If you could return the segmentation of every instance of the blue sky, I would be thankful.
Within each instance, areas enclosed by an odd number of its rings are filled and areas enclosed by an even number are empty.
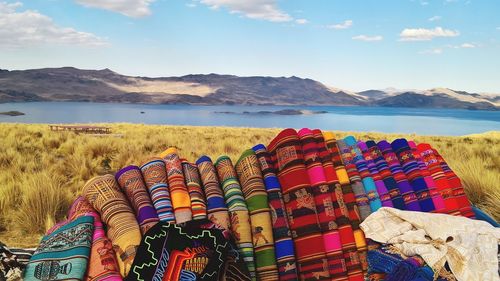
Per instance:
[[[296,76],[318,80],[330,86],[351,90],[381,89],[391,87],[406,89],[423,89],[442,87],[475,92],[500,92],[500,1],[492,0],[264,0],[243,1],[239,0],[28,0],[10,1],[0,0],[0,68],[13,69],[70,66],[89,69],[109,68],[123,74],[149,76],[174,76],[195,73],[213,73],[241,75]]]

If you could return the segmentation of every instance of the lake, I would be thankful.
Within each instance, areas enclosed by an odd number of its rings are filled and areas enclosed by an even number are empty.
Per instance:
[[[205,126],[220,126],[298,128],[306,127],[327,130],[356,131],[367,131],[391,133],[414,133],[424,135],[462,135],[495,130],[500,130],[500,111],[481,111],[450,109],[424,109],[402,108],[366,107],[323,106],[210,106],[164,105],[68,102],[33,102],[31,103],[8,103],[0,104],[0,112],[11,111],[20,111],[26,114],[22,116],[8,116],[0,115],[0,122],[39,123],[102,123],[123,122],[153,124],[188,125]],[[275,111],[289,109],[319,111],[324,111],[328,113],[320,114],[292,115],[262,114],[244,114],[242,112]],[[235,112],[230,114],[221,112]]]

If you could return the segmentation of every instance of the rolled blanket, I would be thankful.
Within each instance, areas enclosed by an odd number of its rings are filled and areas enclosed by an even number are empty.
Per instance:
[[[382,139],[377,145],[381,152],[387,164],[394,179],[397,183],[400,192],[405,204],[407,210],[421,211],[421,208],[413,189],[407,179],[402,169],[398,159],[392,149],[390,144],[386,141]]]
[[[435,207],[428,188],[424,179],[421,173],[417,163],[406,139],[395,139],[391,144],[392,148],[399,160],[401,164],[403,171],[412,187],[414,191],[422,211],[427,212],[431,212],[435,211]]]
[[[103,221],[107,227],[107,236],[111,241],[117,257],[117,261],[120,268],[120,272],[122,276],[126,276],[135,257],[136,251],[141,239],[140,229],[133,212],[124,194],[119,189],[119,187],[113,175],[107,175],[96,177],[88,181],[83,188],[83,194],[88,201],[99,213]]]
[[[348,276],[349,281],[359,281],[364,280],[360,259],[357,250],[353,230],[348,217],[349,216],[347,208],[345,206],[341,186],[338,180],[332,161],[332,155],[326,147],[322,132],[316,129],[317,130],[313,130],[315,141],[318,148],[318,154],[323,167],[327,184],[330,186],[336,220],[338,227],[339,236]]]
[[[353,159],[360,176],[362,180],[363,186],[367,195],[371,211],[373,212],[377,210],[382,207],[382,203],[379,196],[375,182],[371,175],[366,162],[360,149],[358,148],[356,139],[352,136],[349,136],[344,139],[345,144],[350,148]]]
[[[319,157],[319,151],[313,133],[310,129],[304,128],[298,131],[298,135],[300,139],[307,173],[314,197],[320,226],[323,237],[325,252],[327,257],[329,273],[332,280],[347,280],[347,271],[343,254],[334,210],[333,201],[331,195],[332,191],[331,186],[327,184],[324,170]]]
[[[295,256],[295,251],[287,216],[280,185],[279,181],[276,175],[276,171],[273,166],[271,156],[264,145],[260,144],[252,148],[256,154],[261,169],[268,198],[269,207],[271,208],[272,226],[275,245],[275,251],[280,281],[298,280],[298,277]]]
[[[349,179],[349,176],[345,168],[337,142],[334,136],[331,132],[323,132],[323,136],[328,150],[331,154],[334,167],[336,171],[336,174],[342,189],[342,197],[336,187],[337,200],[341,200],[343,197],[343,202],[339,201],[341,210],[347,208],[349,218],[353,231],[356,245],[362,268],[366,273],[367,267],[366,257],[367,245],[366,240],[363,233],[359,227],[361,221],[359,208],[356,202],[356,198]]]
[[[16,281],[23,280],[23,273],[29,261],[33,254],[34,250],[29,249],[13,249],[9,248],[4,244],[0,242],[0,280],[11,281]]]
[[[89,258],[93,232],[93,224],[94,218],[91,216],[82,216],[62,226],[47,236],[43,237],[37,249],[31,258],[25,269],[23,279],[27,281],[44,280],[84,280]]]
[[[252,149],[247,149],[240,157],[235,166],[249,211],[252,230],[253,242],[256,265],[256,272],[259,280],[278,280],[279,276],[276,261],[273,236],[272,231],[271,214],[262,176],[256,155]]]
[[[164,162],[161,158],[153,157],[146,161],[140,168],[152,201],[157,212],[158,217],[160,221],[171,222],[175,222],[175,218],[168,186],[167,181],[166,167]]]
[[[422,143],[417,145],[417,150],[422,160],[426,166],[430,173],[436,185],[438,191],[441,195],[444,201],[446,208],[448,214],[457,215],[461,215],[459,208],[458,202],[453,195],[453,191],[447,180],[446,176],[433,151],[430,145]]]
[[[207,200],[207,213],[208,219],[215,223],[220,225],[225,229],[230,229],[230,223],[228,209],[224,199],[224,194],[220,186],[216,171],[214,166],[211,160],[208,156],[202,156],[197,160],[196,164],[198,168],[201,178],[203,185],[204,192],[206,196]]]
[[[377,191],[381,200],[382,206],[390,207],[394,207],[394,206],[387,188],[376,166],[372,156],[368,149],[366,143],[362,141],[358,141],[357,145],[360,149],[366,162],[369,172],[375,183]]]
[[[192,214],[194,220],[203,219],[207,219],[207,206],[205,194],[204,194],[200,177],[197,166],[195,164],[189,163],[187,160],[183,159],[181,161],[184,178],[189,194],[191,203]]]
[[[366,193],[358,171],[354,162],[354,158],[352,154],[349,146],[342,140],[337,140],[337,145],[340,152],[341,157],[350,180],[353,191],[355,195],[357,205],[359,210],[361,222],[365,219],[370,215],[371,211],[367,194]]]
[[[180,223],[191,220],[192,218],[191,204],[188,190],[185,183],[182,168],[181,161],[177,153],[176,148],[172,147],[166,150],[160,154],[160,158],[164,160],[166,167],[168,184],[175,217],[176,223]]]
[[[221,156],[214,164],[216,168],[219,180],[221,182],[225,200],[229,213],[231,221],[231,229],[234,235],[239,251],[245,262],[253,280],[256,278],[254,256],[254,250],[252,240],[252,231],[250,223],[250,217],[249,213],[236,172],[229,157],[225,156]]]
[[[300,280],[330,280],[323,239],[318,221],[314,199],[308,179],[299,139],[295,130],[291,129],[285,129],[276,136],[267,147],[269,151],[276,169],[278,178],[282,188],[284,202],[286,207],[288,220],[291,228],[296,252],[297,263],[299,267]]]
[[[145,234],[149,228],[156,224],[159,220],[158,216],[151,200],[143,179],[142,174],[139,167],[135,166],[127,166],[116,173],[115,177],[119,185],[131,204],[135,212],[137,221],[141,230],[141,234]]]
[[[446,207],[443,199],[441,195],[438,191],[435,183],[429,171],[423,162],[420,155],[417,150],[416,144],[412,141],[407,141],[417,162],[421,173],[429,190],[432,199],[437,213],[446,213]]]

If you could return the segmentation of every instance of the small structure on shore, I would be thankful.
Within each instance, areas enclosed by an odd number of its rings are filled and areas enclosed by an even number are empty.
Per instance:
[[[70,125],[49,125],[51,131],[71,131],[76,133],[97,134],[110,134],[111,132],[111,128],[109,127],[97,126],[92,126]]]

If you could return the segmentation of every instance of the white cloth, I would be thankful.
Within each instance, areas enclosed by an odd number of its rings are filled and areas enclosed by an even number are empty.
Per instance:
[[[360,226],[366,237],[381,243],[394,245],[405,255],[409,256],[420,255],[435,272],[440,270],[447,261],[452,272],[459,281],[500,280],[498,273],[498,247],[500,239],[500,228],[495,228],[486,222],[458,216],[410,211],[404,211],[387,207],[383,207],[369,216]]]

